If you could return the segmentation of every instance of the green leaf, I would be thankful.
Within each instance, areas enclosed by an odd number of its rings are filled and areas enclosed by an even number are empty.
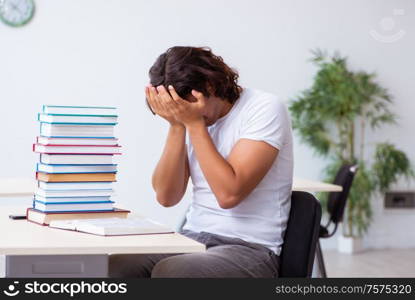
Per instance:
[[[409,178],[414,176],[414,172],[411,166],[409,159],[405,153],[395,148],[395,146],[389,143],[381,143],[376,146],[375,155],[375,162],[373,166],[373,172],[375,176],[376,180],[377,187],[383,192],[385,191],[402,176]]]

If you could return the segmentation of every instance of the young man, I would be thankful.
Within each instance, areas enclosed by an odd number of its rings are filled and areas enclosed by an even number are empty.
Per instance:
[[[274,95],[256,90],[240,87],[237,82],[238,74],[224,63],[221,57],[214,55],[208,48],[172,47],[160,56],[150,70],[150,85],[145,88],[146,98],[152,111],[169,122],[170,126],[164,150],[153,175],[152,182],[159,203],[166,207],[175,205],[183,198],[190,176],[193,184],[193,199],[186,217],[186,222],[181,233],[206,245],[207,251],[203,253],[172,255],[113,255],[110,259],[110,276],[145,277],[278,277],[279,256],[290,208],[293,165],[292,137],[290,120],[284,104]]]

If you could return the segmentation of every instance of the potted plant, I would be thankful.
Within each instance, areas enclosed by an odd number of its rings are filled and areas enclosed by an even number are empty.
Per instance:
[[[381,126],[396,124],[396,115],[389,109],[393,102],[391,96],[386,89],[379,85],[375,80],[375,74],[362,71],[353,71],[349,69],[346,58],[337,53],[331,56],[320,50],[315,50],[313,54],[312,62],[316,65],[318,69],[311,87],[301,92],[290,104],[289,108],[292,116],[293,128],[303,142],[311,147],[317,155],[327,158],[328,164],[324,172],[324,180],[331,182],[341,165],[348,163],[357,164],[359,168],[351,188],[343,221],[343,234],[339,241],[340,251],[353,252],[357,250],[361,237],[367,230],[372,219],[371,198],[376,193],[385,191],[402,176],[409,178],[415,176],[410,162],[405,153],[399,150],[387,140],[374,145],[374,151],[366,151],[367,143],[366,137],[368,130],[378,130]],[[319,193],[319,197],[324,207],[327,200],[327,194]]]

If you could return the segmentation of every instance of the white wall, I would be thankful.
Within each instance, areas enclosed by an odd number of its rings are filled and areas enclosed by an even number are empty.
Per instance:
[[[415,163],[415,143],[412,135],[415,124],[415,86],[412,82],[415,74],[413,55],[415,48],[415,1],[393,1],[273,0],[246,1],[236,0],[185,1],[83,0],[36,0],[36,14],[32,22],[22,28],[11,28],[0,23],[0,93],[2,125],[0,130],[2,141],[0,149],[2,176],[33,176],[36,157],[30,149],[37,133],[36,114],[44,103],[61,104],[116,105],[120,110],[120,124],[117,131],[125,153],[120,159],[118,192],[120,201],[139,212],[171,225],[176,223],[186,203],[166,210],[155,203],[150,184],[151,172],[160,154],[167,128],[165,122],[152,116],[144,106],[143,87],[147,82],[147,71],[157,56],[172,45],[188,45],[209,46],[227,62],[239,70],[242,84],[274,92],[287,101],[311,83],[314,70],[307,60],[310,56],[309,50],[318,47],[331,50],[336,49],[349,56],[353,67],[379,72],[379,80],[395,97],[395,110],[400,116],[401,127],[385,129],[369,138],[373,141],[386,138],[407,152]],[[415,211],[386,213],[377,204],[375,222],[368,239],[369,245],[378,247],[401,246],[415,246],[415,232],[401,230],[415,224]],[[317,180],[323,166],[322,161],[314,157],[309,148],[296,142],[295,155],[295,175]],[[394,17],[396,25],[392,33],[401,27],[407,34],[395,43],[383,43],[373,38],[369,33],[373,28],[382,34],[390,34],[378,25],[382,18],[393,15],[393,9],[403,9],[404,15]],[[384,26],[388,26],[388,19],[384,19]],[[406,188],[403,183],[397,187]]]

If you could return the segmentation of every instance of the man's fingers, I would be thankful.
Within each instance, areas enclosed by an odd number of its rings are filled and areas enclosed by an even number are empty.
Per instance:
[[[176,104],[176,107],[184,106],[185,107],[189,104],[188,101],[185,100],[180,97],[177,93],[172,85],[169,85],[169,91],[171,96]]]
[[[145,88],[146,103],[148,107],[153,114],[155,114],[154,108],[151,106],[150,99],[149,89],[147,85]]]
[[[157,106],[155,102],[154,101],[154,97],[152,95],[151,90],[151,86],[147,86],[145,90],[146,90],[146,95],[147,101],[149,105],[153,110],[154,111],[156,112],[157,110]]]
[[[164,100],[168,100],[170,97],[170,95],[169,95],[164,87],[164,86],[161,85],[157,87],[158,94],[161,99]]]
[[[163,109],[164,113],[168,113],[169,109],[170,111],[171,103],[169,103],[174,101],[172,100],[163,86],[158,86],[156,92],[158,93],[156,98],[158,102],[158,103]]]
[[[152,107],[155,108],[156,113],[159,114],[162,109],[163,111],[163,107],[160,102],[158,98],[157,91],[155,87],[151,86],[150,88],[149,86],[149,93],[151,101]]]
[[[169,93],[164,86],[158,86],[157,89],[159,93],[159,97],[163,103],[164,104],[168,107],[171,107],[176,105],[175,101],[174,101]]]
[[[177,93],[172,85],[169,85],[168,87],[170,94],[175,101],[179,101],[180,98],[182,101],[182,99]]]

